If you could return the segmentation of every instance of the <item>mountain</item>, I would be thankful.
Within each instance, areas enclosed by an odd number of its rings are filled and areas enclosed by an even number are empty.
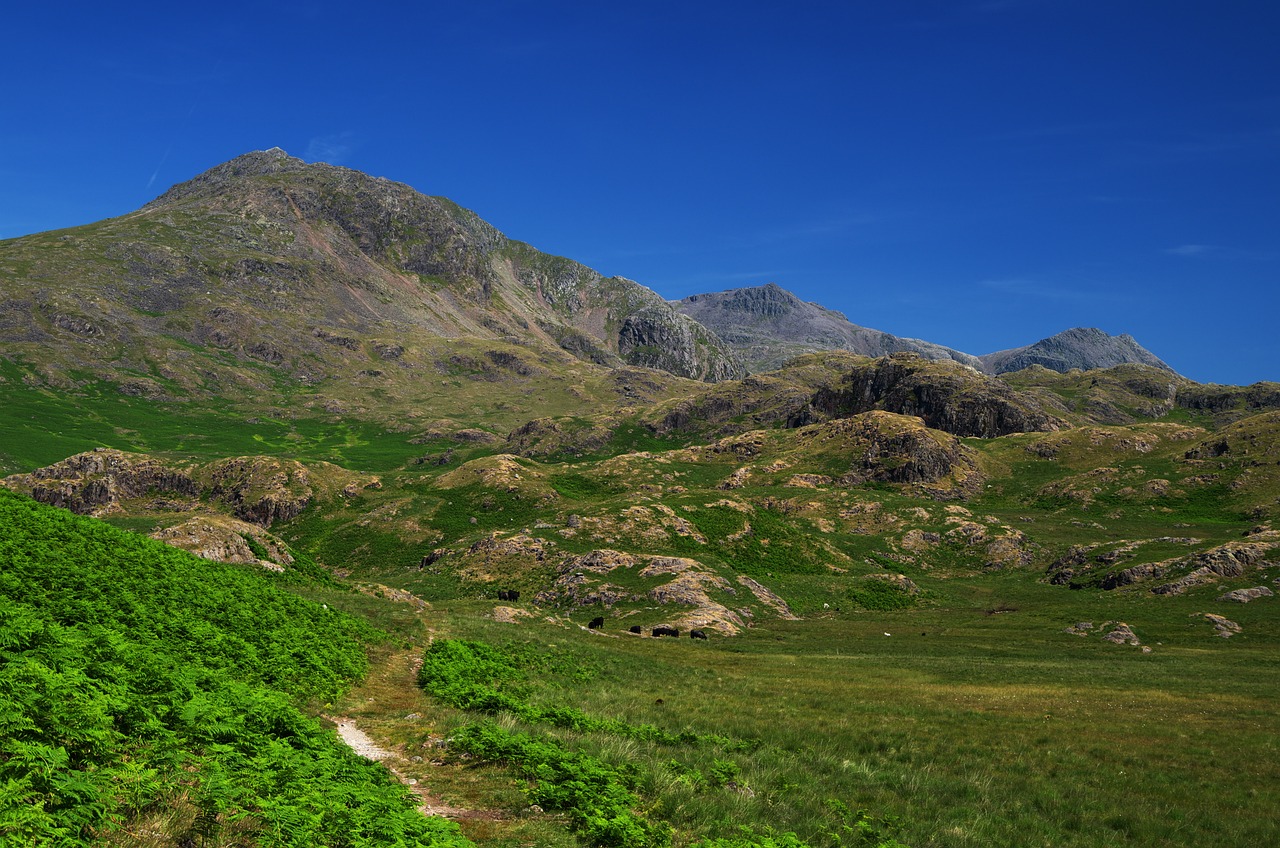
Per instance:
[[[708,328],[734,350],[751,373],[770,371],[799,354],[831,350],[845,350],[874,358],[900,352],[913,352],[933,361],[953,360],[995,376],[1036,365],[1060,372],[1076,369],[1087,370],[1127,364],[1149,365],[1172,373],[1173,369],[1126,334],[1113,336],[1094,328],[1072,329],[1023,347],[977,356],[919,339],[901,337],[853,324],[841,313],[804,300],[774,284],[690,296],[672,303],[678,311]]]
[[[853,324],[841,313],[801,299],[772,282],[762,286],[689,296],[672,304],[679,312],[692,318],[711,330],[737,352],[752,373],[772,370],[797,355],[825,350],[845,350],[872,357],[910,350],[932,360],[951,359],[980,369],[980,363],[977,357],[919,339],[905,338]]]
[[[274,381],[306,385],[381,378],[400,367],[533,369],[538,361],[561,362],[564,352],[587,363],[655,366],[682,377],[715,381],[743,373],[733,351],[650,289],[509,239],[471,212],[444,198],[426,196],[403,184],[326,164],[309,164],[274,149],[245,154],[174,187],[136,212],[95,224],[0,242],[0,341],[66,382],[88,373],[145,394],[220,394],[228,385],[255,386]],[[497,343],[474,354],[455,347],[424,353],[431,340],[465,338]]]
[[[1127,334],[1112,336],[1097,328],[1073,328],[1026,346],[978,356],[982,369],[995,374],[1014,372],[1035,364],[1060,373],[1076,369],[1086,370],[1111,367],[1126,364],[1142,364],[1173,373],[1173,369]]]

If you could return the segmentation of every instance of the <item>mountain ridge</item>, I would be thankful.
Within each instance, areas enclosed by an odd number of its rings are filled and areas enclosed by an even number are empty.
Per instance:
[[[1011,372],[1036,364],[1058,371],[1081,370],[1125,364],[1146,364],[1173,373],[1173,369],[1127,334],[1111,336],[1096,328],[1073,328],[1024,346],[977,356],[920,339],[903,337],[851,323],[844,313],[802,299],[772,282],[759,286],[692,295],[671,302],[677,309],[711,329],[739,354],[752,372],[772,371],[794,356],[824,350],[839,349],[873,357],[911,351],[931,360],[953,360],[992,375]]]

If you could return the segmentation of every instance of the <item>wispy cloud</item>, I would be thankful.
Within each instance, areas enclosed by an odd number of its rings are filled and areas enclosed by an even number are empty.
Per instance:
[[[1257,151],[1272,151],[1280,141],[1280,127],[1265,127],[1256,129],[1235,132],[1201,133],[1143,143],[1135,145],[1146,160],[1158,163],[1176,163],[1249,153]]]
[[[1274,250],[1242,248],[1230,246],[1189,243],[1166,249],[1161,252],[1167,255],[1196,259],[1212,259],[1216,261],[1241,262],[1272,262],[1278,257]]]
[[[333,165],[342,164],[358,145],[357,135],[352,130],[343,132],[310,138],[305,154],[305,159],[314,162],[323,162]]]
[[[1119,288],[1105,291],[1068,286],[1031,277],[989,279],[978,281],[981,287],[1006,295],[1060,302],[1086,303],[1117,302],[1132,300],[1133,296],[1120,293]]]
[[[1170,255],[1185,257],[1199,257],[1213,252],[1217,249],[1213,245],[1195,244],[1186,244],[1167,249],[1163,252]]]
[[[171,148],[166,149],[155,169],[148,180],[145,189],[150,190],[157,179],[161,169],[168,158],[172,151],[172,146]]]

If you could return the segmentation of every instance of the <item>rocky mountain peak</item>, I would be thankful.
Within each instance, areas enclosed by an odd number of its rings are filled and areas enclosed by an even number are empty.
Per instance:
[[[1065,372],[1075,369],[1088,370],[1132,363],[1147,365],[1173,374],[1173,369],[1152,353],[1144,348],[1129,334],[1111,335],[1099,328],[1071,328],[1030,345],[980,356],[983,368],[991,373],[1006,373],[1037,365],[1059,372]]]
[[[302,170],[307,168],[332,167],[323,165],[310,165],[301,159],[289,156],[284,150],[277,146],[264,151],[252,151],[236,157],[172,187],[163,194],[143,207],[148,209],[185,199],[200,194],[219,191],[236,180]]]
[[[726,311],[759,316],[786,316],[805,304],[797,297],[771,281],[763,286],[738,289],[731,292],[719,302],[719,308]]]
[[[821,350],[842,349],[873,357],[904,350],[916,352],[929,359],[953,359],[974,367],[978,365],[976,357],[922,340],[904,338],[853,324],[841,313],[803,300],[772,282],[765,285],[691,296],[674,303],[675,308],[712,330],[736,351],[751,372],[772,370],[794,356]]]

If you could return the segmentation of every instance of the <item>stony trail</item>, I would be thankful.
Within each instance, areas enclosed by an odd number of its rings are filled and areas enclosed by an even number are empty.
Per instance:
[[[432,794],[414,779],[406,777],[397,767],[401,756],[380,746],[349,717],[337,717],[332,719],[335,723],[340,737],[357,754],[368,759],[381,763],[420,800],[418,808],[424,815],[439,816],[455,820],[470,819],[496,820],[502,817],[497,811],[464,809],[452,806]]]

